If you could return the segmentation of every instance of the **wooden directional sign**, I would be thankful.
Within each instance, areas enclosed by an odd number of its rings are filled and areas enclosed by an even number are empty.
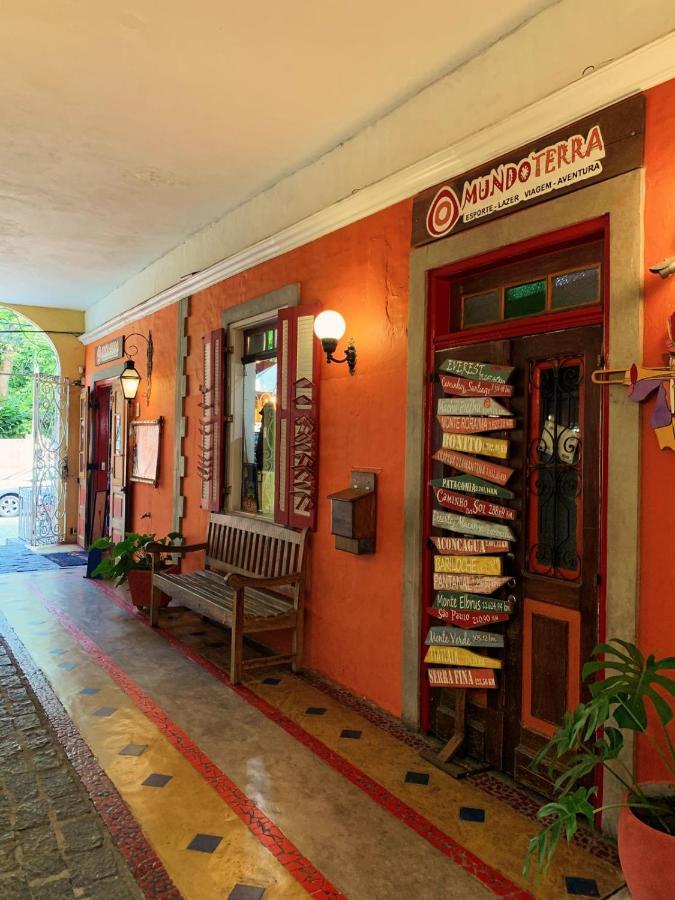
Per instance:
[[[438,487],[435,491],[437,502],[445,508],[455,510],[470,515],[483,515],[512,521],[516,520],[516,511],[508,507],[501,506],[490,501],[472,497],[446,490]]]
[[[502,665],[500,660],[495,659],[475,653],[464,648],[457,647],[435,646],[429,646],[423,662],[435,664],[464,666],[497,669],[501,669]]]
[[[426,612],[434,618],[441,620],[448,624],[462,628],[477,628],[489,625],[508,621],[510,617],[508,613],[476,612],[464,612],[457,610],[433,607],[429,607]]]
[[[441,374],[440,381],[443,391],[447,394],[468,398],[483,397],[511,397],[513,393],[513,386],[505,384],[478,380],[470,380],[451,375]]]
[[[449,669],[429,668],[428,673],[429,682],[431,687],[464,688],[473,688],[484,689],[497,688],[494,671],[490,669],[448,668]]]
[[[433,459],[455,468],[460,471],[500,485],[505,485],[513,473],[512,469],[478,458],[465,455],[456,451],[442,448],[434,452]]]
[[[513,541],[517,540],[510,527],[500,524],[440,510],[433,510],[432,517],[432,525],[462,534],[474,535]]]
[[[430,539],[439,553],[445,555],[469,555],[503,553],[509,552],[511,548],[508,542],[500,540],[443,536],[441,537],[434,536]]]
[[[513,367],[502,366],[488,363],[484,363],[461,360],[448,359],[443,361],[439,368],[441,372],[452,374],[471,379],[477,379],[494,383],[500,383],[505,384],[509,379],[514,370]]]
[[[428,483],[433,487],[437,487],[452,491],[457,491],[465,493],[484,495],[492,498],[507,499],[514,499],[515,495],[512,491],[508,489],[483,480],[472,475],[464,474],[446,478],[432,480]]]
[[[444,432],[442,436],[442,446],[447,449],[496,457],[502,459],[507,459],[509,454],[509,440],[491,438],[480,435],[467,435],[459,433]]]
[[[436,591],[466,592],[480,594],[491,594],[513,580],[508,576],[485,576],[439,573],[433,573],[433,586]]]
[[[510,416],[509,410],[501,404],[491,398],[440,398],[437,402],[437,415],[442,416],[488,416],[506,417]]]
[[[446,626],[431,626],[424,642],[428,645],[433,645],[467,647],[477,646],[484,647],[502,648],[504,644],[504,635],[494,632],[462,629]]]
[[[437,593],[434,607],[441,609],[475,612],[511,613],[513,609],[513,604],[509,601],[456,590],[441,590]]]
[[[451,415],[438,415],[437,418],[441,428],[444,431],[469,434],[490,431],[513,430],[516,426],[516,419],[510,418],[481,416]]]
[[[453,556],[441,555],[434,558],[434,572],[459,573],[482,575],[501,575],[503,571],[502,557],[494,556]]]

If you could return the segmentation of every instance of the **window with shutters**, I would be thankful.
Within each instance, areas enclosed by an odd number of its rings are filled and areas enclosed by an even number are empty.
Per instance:
[[[241,509],[247,512],[272,517],[274,512],[275,482],[275,446],[277,379],[277,318],[243,331],[244,354],[242,360],[243,372],[241,406],[242,412]]]
[[[228,323],[226,342],[232,350],[229,354],[228,394],[230,409],[227,443],[227,509],[266,517],[293,527],[315,528],[318,484],[318,374],[320,370],[320,345],[313,332],[314,317],[319,311],[313,307],[293,306],[279,308],[254,317]]]

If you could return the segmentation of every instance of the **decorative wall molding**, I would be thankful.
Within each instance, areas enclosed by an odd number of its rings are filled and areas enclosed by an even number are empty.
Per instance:
[[[185,402],[188,392],[188,378],[186,367],[189,350],[188,321],[190,310],[190,296],[179,300],[177,308],[177,335],[176,376],[174,398],[175,431],[172,503],[172,532],[180,532],[185,512],[185,498],[183,490],[186,463],[185,450],[185,442],[187,422],[185,412]]]
[[[501,121],[467,137],[453,145],[356,192],[352,195],[182,280],[82,335],[80,339],[85,345],[100,340],[109,333],[188,296],[386,208],[439,182],[458,175],[612,103],[675,77],[675,31],[623,57],[572,83]]]

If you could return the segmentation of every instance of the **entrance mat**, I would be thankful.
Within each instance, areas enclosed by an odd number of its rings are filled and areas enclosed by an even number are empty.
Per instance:
[[[88,553],[84,551],[65,551],[46,554],[41,554],[42,557],[47,559],[61,567],[86,566],[88,561]]]
[[[53,570],[59,568],[56,564],[44,556],[33,552],[23,545],[12,544],[5,547],[0,546],[0,575],[24,572]]]

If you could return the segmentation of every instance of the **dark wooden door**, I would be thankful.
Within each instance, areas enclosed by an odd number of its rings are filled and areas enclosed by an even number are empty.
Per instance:
[[[519,513],[515,549],[507,564],[507,572],[515,577],[515,586],[503,589],[516,597],[515,614],[504,629],[506,638],[498,689],[484,693],[470,692],[467,718],[468,752],[513,775],[516,780],[550,796],[551,783],[528,769],[533,756],[558,726],[566,710],[575,706],[581,698],[581,668],[597,640],[601,559],[601,444],[600,389],[591,383],[590,374],[598,365],[602,341],[601,325],[438,351],[436,365],[448,357],[513,365],[514,397],[507,403],[517,418],[517,430],[497,435],[511,440],[509,464],[515,471],[508,485],[516,494]],[[431,715],[432,729],[444,739],[451,732],[454,698],[451,689],[432,692]],[[431,477],[442,477],[449,471],[436,462]],[[440,431],[435,424],[434,446],[440,443]]]
[[[112,386],[111,393],[110,477],[109,534],[115,543],[123,540],[126,530],[127,451],[127,404],[120,385],[117,383]]]

